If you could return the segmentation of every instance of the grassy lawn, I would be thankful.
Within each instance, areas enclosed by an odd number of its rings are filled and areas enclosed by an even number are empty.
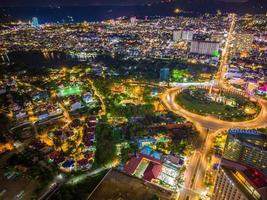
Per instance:
[[[205,115],[212,115],[216,117],[224,120],[233,121],[240,121],[254,118],[257,115],[250,115],[245,113],[244,108],[247,105],[252,103],[250,101],[243,98],[231,96],[231,98],[235,98],[239,105],[240,106],[234,107],[232,107],[224,104],[211,101],[204,100],[201,98],[196,98],[190,94],[189,90],[185,90],[179,94],[176,98],[177,103],[186,109],[198,114]],[[203,98],[205,93],[203,91]],[[229,94],[226,95],[229,96]],[[200,90],[202,89],[197,89]]]

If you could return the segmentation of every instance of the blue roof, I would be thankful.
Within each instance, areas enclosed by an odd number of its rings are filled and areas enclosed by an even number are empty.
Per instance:
[[[145,146],[141,151],[141,153],[147,156],[149,156],[156,159],[160,160],[162,155],[163,154],[157,151],[154,151],[154,150],[147,146]]]
[[[242,139],[262,139],[266,138],[266,135],[263,134],[257,131],[253,130],[237,129],[229,129],[228,133],[231,135],[235,136],[235,135],[240,137]]]
[[[151,156],[156,159],[160,160],[161,158],[161,156],[162,154],[156,151],[154,151]]]
[[[68,160],[66,161],[61,165],[65,168],[67,168],[75,166],[74,165],[74,160]]]
[[[150,156],[151,152],[152,151],[153,151],[150,147],[146,146],[141,150],[141,152],[142,154]]]

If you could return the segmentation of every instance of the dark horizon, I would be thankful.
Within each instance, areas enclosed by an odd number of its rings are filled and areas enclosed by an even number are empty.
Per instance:
[[[69,6],[107,6],[114,5],[119,6],[119,5],[123,6],[136,5],[142,5],[150,3],[155,3],[159,1],[157,0],[122,0],[124,1],[118,0],[44,0],[40,1],[30,0],[2,0],[0,3],[0,7],[32,7],[36,6],[45,7]]]
[[[69,5],[73,1],[70,0],[63,5],[59,6],[48,5],[44,6],[33,4],[30,6],[25,5],[23,6],[13,6],[1,7],[7,0],[0,2],[0,21],[23,20],[31,20],[34,16],[38,17],[41,23],[58,22],[68,22],[68,16],[73,16],[74,22],[89,21],[98,21],[125,16],[127,17],[132,16],[136,16],[141,18],[145,16],[176,16],[174,11],[177,7],[183,10],[183,14],[188,13],[192,13],[196,14],[203,13],[215,13],[219,10],[224,13],[228,13],[233,12],[242,15],[247,13],[254,14],[265,14],[267,11],[267,0],[250,0],[245,3],[237,3],[221,2],[225,0],[177,0],[171,3],[156,3],[149,6],[142,4],[129,5],[125,3],[133,2],[132,0],[123,1],[123,4],[118,5],[119,0],[109,1],[111,5],[105,5],[106,0],[101,1],[98,5],[93,5],[94,1],[87,2],[87,4],[83,4]],[[158,0],[147,0],[144,2],[158,2]],[[18,2],[18,0],[13,0],[8,3]],[[33,0],[24,0],[24,2],[29,2]],[[49,2],[51,0],[45,0],[45,2]],[[80,0],[77,2],[81,2],[85,0]],[[266,5],[262,3],[266,1]],[[122,5],[126,8],[121,8]],[[134,1],[137,3],[141,1]]]
[[[138,5],[155,4],[163,2],[167,2],[166,1],[154,0],[44,0],[40,1],[32,0],[1,0],[0,3],[0,7],[46,7],[69,6],[114,6],[112,5],[119,6],[129,6]],[[194,4],[203,5],[212,4],[225,5],[230,4],[234,6],[245,4],[266,6],[267,2],[267,0],[172,0],[171,4],[181,5],[185,4]]]

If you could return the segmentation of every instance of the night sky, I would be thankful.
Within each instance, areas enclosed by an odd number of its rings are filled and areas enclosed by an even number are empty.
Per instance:
[[[98,5],[137,5],[151,3],[159,2],[162,0],[0,0],[0,6],[52,6],[79,6]],[[192,2],[196,3],[196,2],[201,4],[204,3],[204,4],[208,2],[214,3],[215,2],[244,2],[248,1],[253,2],[260,2],[264,5],[267,1],[267,0],[175,0],[176,2],[183,3],[188,3]]]
[[[159,1],[160,0],[0,0],[0,6],[54,6],[59,5],[63,6],[70,5],[84,6],[89,5],[133,5],[140,4],[151,3]]]
[[[33,8],[43,7],[56,8],[60,6],[66,8],[75,6],[77,10],[80,7],[86,8],[86,7],[94,5],[101,6],[105,5],[108,6],[118,5],[122,6],[135,5],[143,5],[149,3],[153,5],[153,12],[147,13],[152,15],[155,14],[160,14],[164,13],[164,9],[168,7],[168,11],[165,11],[165,13],[171,13],[174,9],[178,7],[185,11],[200,12],[213,12],[219,9],[224,12],[234,12],[239,14],[243,14],[247,13],[256,14],[260,13],[265,14],[267,11],[267,0],[175,0],[175,3],[167,4],[152,4],[157,3],[164,1],[170,1],[168,0],[0,0],[0,7],[15,7],[23,8],[27,9],[28,7]],[[19,17],[24,17],[33,14],[38,15],[33,13],[21,13],[17,16],[16,13],[18,11],[23,11],[23,9],[18,9],[12,12],[8,11],[3,12],[7,12],[16,18]],[[74,13],[67,13],[71,15],[74,15]],[[47,13],[42,13],[47,16]],[[120,13],[124,15],[127,13]],[[0,15],[1,17],[1,10]]]

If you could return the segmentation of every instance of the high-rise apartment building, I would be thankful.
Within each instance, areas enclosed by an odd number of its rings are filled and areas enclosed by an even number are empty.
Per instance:
[[[170,76],[170,72],[169,68],[163,68],[161,69],[160,70],[160,81],[169,81]]]
[[[255,167],[261,170],[265,173],[267,174],[267,135],[253,130],[252,130],[251,130],[229,129],[228,134],[224,151],[223,157],[226,159],[237,162],[254,167]]]
[[[176,41],[183,40],[188,41],[192,41],[193,39],[193,32],[191,31],[185,31],[179,30],[181,31],[174,31],[173,34],[173,40]]]
[[[33,17],[32,20],[31,26],[37,28],[40,26],[39,23],[38,18],[37,17]]]
[[[182,31],[174,31],[173,34],[173,41],[176,41],[174,42],[181,40],[182,35]]]
[[[134,16],[130,18],[130,21],[131,25],[136,25],[137,21],[137,18]]]
[[[213,194],[212,196],[212,200],[263,200],[267,199],[267,178],[261,171],[254,168],[224,159],[222,159],[219,171],[218,172]]]
[[[190,49],[190,53],[194,53],[208,55],[213,55],[214,52],[219,50],[219,42],[203,41],[192,41],[191,44]]]
[[[182,34],[182,40],[191,41],[193,40],[193,32],[191,31],[183,31]]]

